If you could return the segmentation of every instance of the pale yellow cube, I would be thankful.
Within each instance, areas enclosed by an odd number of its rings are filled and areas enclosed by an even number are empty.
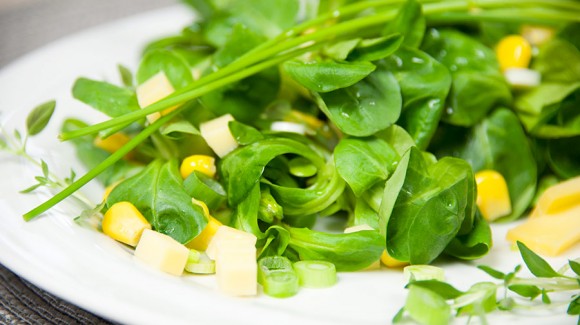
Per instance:
[[[231,114],[227,114],[201,124],[200,125],[200,131],[201,135],[209,146],[220,158],[223,157],[238,147],[238,144],[229,129],[229,122],[234,120]]]
[[[580,176],[579,176],[554,185],[546,189],[539,198],[535,208],[530,216],[534,218],[558,213],[570,208],[576,205],[580,205]]]
[[[135,250],[134,256],[138,259],[151,266],[169,274],[180,276],[182,274],[188,259],[189,249],[169,236],[149,229],[145,229],[142,234],[139,242]]]
[[[220,249],[216,257],[216,278],[219,289],[226,294],[236,296],[252,296],[257,294],[258,283],[257,280],[257,272],[256,251],[255,247],[243,246],[227,246],[229,247]]]
[[[206,254],[212,259],[217,260],[217,254],[219,249],[227,249],[230,247],[255,247],[257,239],[255,235],[227,226],[221,224],[209,242],[206,250]]]
[[[161,71],[137,87],[136,92],[138,102],[140,107],[143,108],[147,107],[163,99],[172,94],[175,90],[164,72]],[[172,111],[176,107],[170,107],[161,112],[152,113],[147,116],[148,121],[152,123],[159,118],[159,117]]]

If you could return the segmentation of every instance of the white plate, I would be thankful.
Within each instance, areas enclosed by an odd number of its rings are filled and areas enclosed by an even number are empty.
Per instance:
[[[36,285],[73,303],[111,320],[124,323],[153,324],[202,324],[230,322],[238,324],[286,324],[387,324],[404,302],[406,295],[403,277],[400,271],[384,269],[376,271],[339,274],[339,283],[333,288],[320,290],[302,289],[297,296],[285,299],[276,299],[261,295],[255,298],[231,298],[217,292],[213,276],[193,276],[173,277],[149,268],[134,260],[130,251],[101,234],[78,226],[71,220],[79,213],[79,206],[70,202],[61,204],[33,222],[24,222],[21,215],[48,198],[48,193],[22,195],[17,192],[33,183],[40,171],[25,161],[2,153],[0,157],[0,262]],[[71,147],[55,140],[61,121],[67,116],[76,116],[95,121],[102,118],[71,98],[70,87],[78,76],[119,82],[116,70],[117,62],[134,69],[138,62],[140,50],[147,41],[156,37],[177,32],[191,20],[191,14],[183,7],[171,7],[91,29],[53,43],[21,59],[0,72],[0,109],[3,128],[23,130],[25,116],[33,106],[53,98],[57,100],[57,112],[47,131],[29,141],[33,155],[44,158],[57,173],[66,176],[71,166],[78,172],[84,171],[74,157]],[[504,238],[506,226],[496,226],[494,230],[495,247],[488,256],[474,263],[449,262],[443,263],[449,281],[461,289],[467,289],[473,281],[492,280],[473,266],[482,263],[507,271],[522,263],[518,253],[511,250]],[[519,315],[497,313],[489,318],[493,322],[575,324],[576,319],[565,315],[565,308],[559,308],[552,314],[531,317],[527,312]],[[100,199],[102,187],[90,183],[82,191],[96,201]],[[576,247],[564,257],[549,260],[557,267],[566,262],[566,257],[580,257],[580,248]]]

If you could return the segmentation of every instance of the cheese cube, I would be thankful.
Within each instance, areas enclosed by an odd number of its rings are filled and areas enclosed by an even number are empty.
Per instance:
[[[536,206],[531,215],[532,218],[555,213],[561,212],[576,205],[580,205],[580,176],[579,176],[557,184],[550,187],[545,190],[540,197]]]
[[[257,280],[258,272],[256,258],[256,248],[248,246],[229,246],[225,249],[220,249],[216,257],[216,278],[219,290],[227,294],[237,296],[247,296],[256,295],[258,284]]]
[[[164,72],[161,71],[137,87],[136,92],[138,102],[140,107],[144,108],[151,105],[168,96],[175,91],[172,85]],[[170,107],[161,112],[152,113],[147,116],[148,121],[152,123],[163,115],[172,111],[176,107]]]
[[[206,250],[206,254],[212,259],[217,260],[217,254],[220,249],[225,249],[238,247],[255,247],[257,239],[255,235],[230,227],[223,225],[219,227],[210,241]]]
[[[142,234],[139,242],[135,250],[134,256],[145,263],[164,272],[174,275],[180,276],[184,269],[188,259],[189,251],[186,247],[167,235],[147,229],[145,229]]]
[[[513,242],[521,241],[532,250],[541,255],[547,255],[554,256],[560,254],[573,245],[580,241],[580,204],[574,207],[558,213],[533,218],[529,218],[522,224],[508,231],[507,235],[507,239]]]
[[[223,157],[238,147],[238,143],[232,135],[228,127],[229,122],[235,120],[229,113],[215,119],[200,124],[200,131],[201,135],[209,146],[220,158]]]

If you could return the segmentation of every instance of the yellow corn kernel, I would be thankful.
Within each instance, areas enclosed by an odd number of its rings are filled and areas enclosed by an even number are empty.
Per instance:
[[[191,155],[183,160],[180,167],[180,173],[185,180],[188,176],[195,171],[198,171],[208,176],[214,178],[216,171],[215,160],[213,157],[205,155]]]
[[[508,215],[511,211],[511,205],[508,188],[504,177],[496,171],[492,170],[484,170],[476,173],[475,178],[477,186],[477,205],[484,218],[489,221],[492,221],[503,216]]]
[[[130,140],[130,137],[123,133],[115,133],[106,138],[102,138],[97,136],[93,142],[95,146],[104,150],[110,153],[114,153],[118,150]]]
[[[408,265],[410,263],[406,262],[397,260],[389,255],[386,249],[385,249],[382,254],[379,260],[383,263],[382,264],[390,268],[394,268],[401,267]]]
[[[110,237],[116,240],[132,246],[136,246],[144,229],[151,229],[151,225],[132,203],[124,201],[114,204],[108,209],[103,218],[102,225],[103,232]]]
[[[495,50],[501,69],[504,70],[511,68],[528,68],[532,54],[532,49],[530,44],[524,37],[517,35],[510,35],[502,39],[497,45]]]
[[[217,230],[222,224],[222,223],[208,214],[208,222],[206,226],[201,233],[185,245],[189,248],[197,250],[204,251],[207,249],[209,243],[217,231]]]

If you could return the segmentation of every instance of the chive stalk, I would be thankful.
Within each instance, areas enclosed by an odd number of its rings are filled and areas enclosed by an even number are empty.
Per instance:
[[[329,262],[324,261],[307,260],[294,263],[294,268],[298,276],[300,285],[309,288],[324,288],[332,286],[337,282],[337,277],[335,265]]]

